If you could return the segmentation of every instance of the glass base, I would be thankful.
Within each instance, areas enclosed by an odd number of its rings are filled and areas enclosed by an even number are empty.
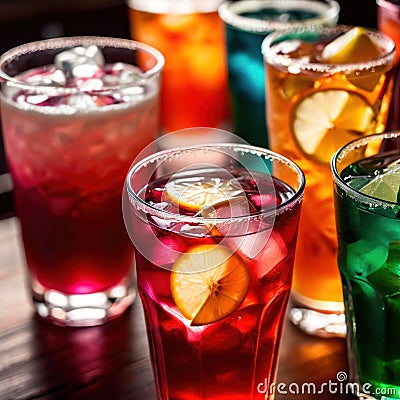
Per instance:
[[[131,280],[122,282],[106,291],[88,294],[66,294],[45,288],[37,281],[31,282],[31,288],[33,304],[37,315],[41,318],[57,325],[75,327],[86,327],[100,325],[117,317],[123,313],[133,302],[136,296],[136,290]]]
[[[301,330],[310,335],[325,338],[331,338],[335,337],[344,338],[346,337],[346,327],[343,302],[323,302],[307,298],[295,292],[292,292],[291,297],[291,302],[288,313],[289,320]]]

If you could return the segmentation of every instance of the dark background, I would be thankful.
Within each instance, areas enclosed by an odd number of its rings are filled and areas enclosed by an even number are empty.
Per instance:
[[[129,38],[129,25],[127,7],[123,0],[0,0],[0,54],[18,45],[37,40],[54,37],[84,35],[111,36],[125,38]],[[9,175],[4,175],[8,170],[5,159],[2,137],[0,129],[0,219],[13,214],[13,206],[12,195],[9,189],[10,183]]]
[[[88,35],[111,36],[125,38],[129,38],[129,24],[127,8],[124,0],[0,0],[0,54],[13,47],[25,43],[46,38],[65,36]],[[341,6],[339,22],[346,24],[365,26],[376,28],[376,5],[375,0],[338,0]],[[7,171],[2,138],[0,130],[0,219],[13,214],[12,194],[9,190],[9,179],[4,179],[4,175]]]

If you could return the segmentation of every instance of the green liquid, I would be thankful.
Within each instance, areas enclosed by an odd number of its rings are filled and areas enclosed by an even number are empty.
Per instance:
[[[337,218],[339,241],[339,254],[338,261],[344,288],[344,297],[349,330],[361,384],[370,384],[369,393],[379,399],[400,399],[400,212],[400,206],[395,204],[391,207],[379,207],[353,199],[337,187]],[[358,190],[375,177],[400,155],[392,152],[382,157],[373,157],[354,164],[345,169],[341,175],[349,185]]]

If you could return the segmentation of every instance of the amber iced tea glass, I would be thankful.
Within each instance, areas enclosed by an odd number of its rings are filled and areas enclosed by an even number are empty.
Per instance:
[[[135,296],[134,282],[132,278],[133,247],[125,230],[121,209],[121,197],[124,179],[132,161],[143,147],[155,140],[158,130],[158,111],[159,79],[164,60],[160,53],[149,46],[129,40],[97,37],[73,37],[54,39],[31,43],[16,47],[0,57],[2,124],[7,158],[13,178],[16,209],[20,221],[29,274],[30,285],[35,311],[43,318],[61,325],[84,326],[101,324],[121,314],[132,302]]]
[[[384,130],[392,92],[392,78],[395,43],[386,35],[376,30],[340,25],[332,27],[319,28],[311,27],[273,33],[266,38],[262,47],[265,60],[268,126],[271,149],[284,155],[299,164],[306,176],[307,182],[295,261],[292,299],[294,306],[290,311],[291,320],[307,333],[325,337],[345,335],[344,310],[340,277],[337,265],[337,243],[334,214],[333,191],[329,161],[334,152],[347,142],[355,138]],[[361,45],[361,49],[355,46],[355,52],[347,51],[350,46],[346,47],[336,41],[334,50],[326,44],[352,34]],[[337,48],[345,48],[340,53]]]
[[[212,400],[232,398],[251,399],[273,399],[273,394],[265,391],[275,380],[280,339],[291,283],[298,222],[304,186],[304,177],[300,169],[290,160],[269,151],[247,145],[223,143],[171,149],[157,153],[132,166],[125,182],[129,199],[124,213],[127,227],[135,247],[138,288],[144,309],[153,370],[159,399],[193,399]]]

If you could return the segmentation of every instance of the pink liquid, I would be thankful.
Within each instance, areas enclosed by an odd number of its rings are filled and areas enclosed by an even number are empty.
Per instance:
[[[124,226],[121,209],[121,200],[124,178],[132,161],[139,151],[155,139],[158,123],[157,87],[148,86],[140,99],[132,97],[122,98],[109,93],[88,93],[97,106],[78,109],[71,113],[72,107],[68,107],[69,96],[55,96],[42,99],[24,91],[17,92],[9,99],[3,98],[1,106],[3,113],[2,121],[8,159],[14,181],[16,207],[21,224],[27,260],[33,279],[45,288],[59,291],[66,294],[86,294],[105,290],[116,285],[125,277],[132,266],[133,248]],[[23,79],[38,75],[38,70],[24,74]],[[39,71],[45,76],[52,68]],[[73,86],[73,81],[66,86]]]
[[[265,381],[271,383],[276,377],[277,357],[284,317],[291,285],[294,252],[299,212],[299,206],[277,216],[274,227],[268,240],[264,242],[265,231],[246,236],[236,254],[244,260],[249,272],[250,282],[246,297],[238,308],[224,319],[203,326],[192,326],[175,305],[170,288],[170,267],[176,257],[171,251],[184,252],[192,246],[211,243],[219,243],[226,238],[228,244],[235,243],[236,238],[187,235],[180,234],[178,225],[167,231],[156,225],[146,229],[142,224],[136,227],[144,235],[156,234],[160,242],[167,246],[153,249],[153,263],[137,252],[138,289],[144,306],[154,372],[160,399],[167,400],[224,400],[273,399],[265,394]],[[274,181],[276,196],[270,195],[271,183],[261,181],[261,195],[254,187],[254,181],[243,175],[239,180],[255,212],[262,206],[267,207],[278,204],[293,193],[279,181]],[[147,192],[147,202],[160,205],[165,181],[155,182]],[[253,241],[261,243],[261,251],[252,257],[248,252],[248,243]],[[173,204],[163,204],[163,209],[177,210]]]

